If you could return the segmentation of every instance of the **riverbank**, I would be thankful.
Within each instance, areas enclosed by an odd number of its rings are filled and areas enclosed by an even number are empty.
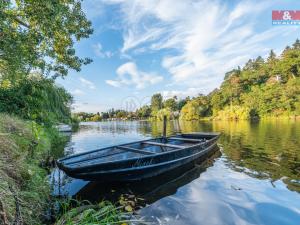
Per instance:
[[[44,168],[40,167],[41,162],[45,163],[45,159],[48,159],[52,143],[51,132],[38,125],[34,122],[25,122],[15,117],[12,117],[5,114],[0,114],[0,186],[1,190],[0,195],[0,217],[4,224],[41,224],[41,220],[44,214],[45,210],[48,206],[50,190],[46,178],[47,172]]]
[[[24,121],[18,118],[10,116],[6,114],[0,114],[0,216],[1,224],[7,225],[12,224],[31,224],[29,225],[50,223],[48,219],[46,222],[47,213],[54,203],[51,197],[50,188],[47,176],[53,163],[55,158],[62,154],[63,150],[59,148],[65,140],[65,137],[60,135],[56,129],[52,128],[46,128],[31,121]],[[80,222],[80,224],[92,223],[95,224],[106,224],[106,222],[113,222],[117,224],[125,219],[124,215],[119,208],[108,202],[102,202],[97,205],[88,205],[77,202],[74,209],[74,204],[66,204],[67,200],[63,199],[57,202],[61,209],[54,217],[54,224],[72,224]]]

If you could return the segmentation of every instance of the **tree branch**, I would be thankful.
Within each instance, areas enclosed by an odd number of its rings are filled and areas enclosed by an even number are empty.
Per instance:
[[[4,12],[2,13],[6,14],[7,17],[10,17],[18,23],[23,26],[29,29],[31,27],[29,25],[24,22],[18,17],[14,15],[8,14]]]
[[[13,17],[14,20],[21,25],[29,29],[30,27],[30,26],[17,17]]]

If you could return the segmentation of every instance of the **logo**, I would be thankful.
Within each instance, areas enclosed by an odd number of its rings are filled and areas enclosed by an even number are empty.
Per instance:
[[[273,10],[272,13],[272,24],[275,25],[300,25],[300,10]]]

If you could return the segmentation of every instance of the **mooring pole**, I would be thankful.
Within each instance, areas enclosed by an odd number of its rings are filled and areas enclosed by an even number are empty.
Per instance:
[[[167,117],[165,114],[163,117],[163,138],[166,139],[166,131],[167,121]]]

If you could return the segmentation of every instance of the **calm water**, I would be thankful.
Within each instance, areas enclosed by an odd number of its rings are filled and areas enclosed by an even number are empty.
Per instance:
[[[241,122],[202,122],[184,123],[172,122],[168,124],[167,131],[169,135],[180,131],[184,132],[199,131],[217,131],[223,133],[218,143],[221,150],[204,164],[198,165],[190,170],[175,172],[165,177],[149,181],[144,181],[134,184],[119,186],[90,183],[65,177],[62,173],[55,172],[56,178],[59,174],[59,189],[56,185],[54,192],[58,194],[65,194],[76,195],[83,199],[96,200],[105,198],[116,199],[120,193],[131,192],[146,199],[145,206],[139,212],[144,218],[157,224],[190,224],[194,225],[209,224],[264,224],[268,225],[295,224],[300,225],[300,122],[286,121],[270,121],[257,123]],[[72,134],[70,142],[65,149],[65,154],[69,154],[91,150],[102,147],[134,141],[161,135],[161,124],[145,122],[101,122],[97,123],[82,123],[78,132]],[[111,193],[111,189],[118,190]]]

